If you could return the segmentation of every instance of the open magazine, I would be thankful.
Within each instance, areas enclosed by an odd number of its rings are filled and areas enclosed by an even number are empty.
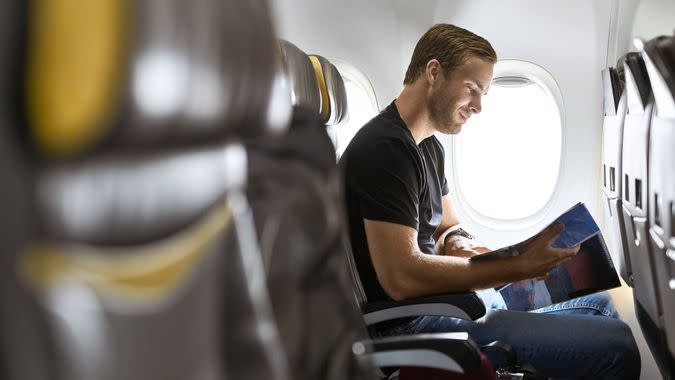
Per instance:
[[[620,282],[599,228],[583,203],[578,203],[560,216],[553,223],[561,223],[566,227],[551,245],[557,248],[568,248],[580,244],[580,250],[573,258],[563,263],[551,271],[548,278],[544,280],[528,279],[505,285],[496,289],[501,293],[509,310],[527,311],[536,309],[596,292],[620,286]],[[502,257],[517,256],[533,240],[543,233],[544,229],[525,241],[490,252],[472,257],[471,261],[489,260]]]

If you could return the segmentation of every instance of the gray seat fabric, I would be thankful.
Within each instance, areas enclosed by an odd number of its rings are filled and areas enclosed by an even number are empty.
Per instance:
[[[363,379],[364,372],[351,353],[351,345],[364,335],[361,319],[350,298],[348,277],[339,239],[342,228],[338,200],[334,192],[335,171],[330,142],[324,134],[315,116],[310,114],[304,130],[295,132],[303,116],[296,111],[293,130],[286,138],[303,140],[304,151],[293,150],[294,142],[289,150],[285,140],[274,143],[282,149],[276,151],[251,149],[251,177],[248,195],[252,203],[268,274],[267,281],[276,319],[294,379]],[[305,162],[312,154],[321,156],[320,148],[328,148],[328,156],[309,165]]]
[[[657,323],[663,330],[662,343],[658,349],[663,352],[655,357],[662,360],[659,364],[665,379],[675,376],[675,211],[675,183],[673,179],[673,162],[675,162],[675,84],[674,80],[675,64],[675,38],[662,36],[648,42],[642,54],[654,94],[655,108],[651,121],[650,131],[649,170],[650,179],[649,184],[649,245],[654,256],[654,272],[657,293],[661,302],[661,313],[659,317],[662,323]]]
[[[602,187],[604,200],[603,204],[605,215],[611,226],[610,233],[612,260],[618,272],[629,286],[633,285],[632,272],[627,246],[624,219],[623,220],[621,183],[623,177],[621,164],[624,122],[626,111],[626,103],[625,80],[623,72],[623,58],[618,61],[616,69],[611,67],[603,70],[602,74],[604,94],[603,147],[602,165],[603,177]]]
[[[271,90],[275,73],[275,45],[267,0],[228,1],[210,0],[189,1],[171,0],[167,1],[145,1],[135,3],[134,64],[124,88],[125,98],[132,100],[128,125],[142,125],[142,127],[122,128],[120,138],[126,141],[139,139],[164,144],[169,140],[183,143],[187,140],[209,141],[220,136],[255,136],[268,129],[270,114],[260,111],[269,108]],[[165,70],[166,78],[156,75],[148,75],[154,70]],[[138,117],[143,123],[135,123]],[[167,87],[166,80],[173,88]]]
[[[4,213],[12,219],[3,218],[0,288],[0,350],[6,379],[287,379],[286,363],[272,316],[250,210],[244,194],[248,161],[244,146],[228,143],[229,138],[266,134],[270,124],[270,93],[275,73],[275,52],[266,1],[237,1],[200,0],[195,2],[138,2],[122,10],[122,1],[87,2],[79,10],[65,9],[57,3],[38,9],[34,3],[3,2],[0,48],[0,125],[0,178]],[[68,21],[67,33],[49,29],[48,25],[64,25],[64,16]],[[115,39],[119,31],[132,31],[123,39]],[[26,40],[22,24],[32,33]],[[98,21],[92,24],[82,22],[83,17]]]
[[[291,90],[291,100],[293,106],[300,106],[312,110],[318,113],[321,113],[321,93],[312,64],[305,52],[304,52],[291,42],[284,40],[279,40],[279,47],[282,58],[283,66],[289,81]]]
[[[627,96],[627,113],[625,117],[624,126],[622,152],[622,174],[621,183],[623,214],[626,236],[627,250],[629,254],[633,277],[634,294],[636,299],[649,315],[652,321],[658,320],[659,308],[652,271],[653,261],[648,245],[648,147],[650,124],[653,108],[653,99],[643,60],[638,53],[629,53],[624,64]]]
[[[338,175],[331,143],[319,118],[320,106],[319,86],[309,59],[299,48],[282,40],[281,47],[291,86],[294,90],[293,102],[295,107],[290,129],[286,134],[249,143],[250,155],[248,196],[251,201],[267,273],[267,282],[277,324],[288,359],[292,379],[374,379],[374,371],[357,360],[352,353],[352,344],[366,335],[360,317],[354,306],[349,288],[349,281],[340,238],[344,227],[338,192]],[[342,97],[335,100],[337,106],[347,100]]]

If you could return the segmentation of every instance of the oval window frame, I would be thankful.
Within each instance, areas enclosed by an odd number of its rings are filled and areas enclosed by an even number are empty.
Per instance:
[[[553,99],[558,110],[560,121],[560,157],[558,165],[558,174],[554,183],[554,187],[548,199],[540,209],[528,216],[509,219],[496,218],[485,214],[474,208],[463,192],[460,185],[458,163],[459,139],[452,138],[452,160],[453,186],[460,206],[468,217],[487,228],[499,231],[509,231],[522,230],[533,226],[542,221],[551,209],[560,192],[559,185],[564,174],[566,158],[566,116],[564,100],[559,85],[551,73],[541,66],[532,62],[518,59],[504,59],[498,61],[494,66],[493,82],[499,78],[512,77],[525,79],[533,82],[539,86],[549,97]]]
[[[337,69],[344,81],[348,81],[352,83],[364,93],[369,100],[371,105],[375,111],[374,116],[380,112],[378,101],[373,84],[366,74],[353,64],[345,60],[337,58],[329,58],[329,60]],[[331,134],[335,133],[332,128],[340,128],[339,124],[336,126],[330,126],[328,131],[332,141],[338,137]],[[337,141],[333,141],[336,152],[336,159],[339,160],[340,156],[339,148],[337,145]],[[343,151],[348,144],[348,143],[343,147]],[[364,126],[362,125],[359,129]]]
[[[372,105],[376,110],[380,111],[377,98],[374,87],[371,81],[362,70],[345,60],[337,58],[330,58],[329,61],[335,66],[342,77],[354,83],[364,91],[368,96]]]

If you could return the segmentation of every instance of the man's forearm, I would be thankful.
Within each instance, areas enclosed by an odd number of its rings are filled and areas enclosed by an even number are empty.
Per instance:
[[[379,282],[388,294],[396,300],[427,295],[471,290],[487,288],[525,278],[524,269],[520,257],[482,262],[471,262],[467,257],[461,257],[424,254],[419,249],[416,231],[410,227],[391,223],[364,219],[364,223],[372,262]]]
[[[404,274],[401,279],[400,293],[395,298],[403,299],[432,294],[458,292],[482,289],[498,286],[511,282],[521,280],[527,277],[515,258],[507,258],[485,261],[474,262],[465,257],[428,255],[418,252],[413,256],[413,260],[403,270]]]

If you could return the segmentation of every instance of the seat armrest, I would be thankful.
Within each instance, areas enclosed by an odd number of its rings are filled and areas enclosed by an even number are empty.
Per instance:
[[[368,360],[378,367],[401,367],[406,366],[430,368],[451,371],[458,373],[465,373],[481,366],[481,356],[479,348],[469,339],[468,333],[439,333],[389,337],[364,340],[354,343],[353,348],[354,353],[361,359]]]
[[[485,315],[486,309],[482,301],[475,292],[469,292],[465,293],[456,293],[421,297],[403,300],[404,301],[381,301],[362,304],[362,311],[366,325],[370,326],[380,322],[401,318],[429,315],[454,317],[469,320],[475,320]]]

